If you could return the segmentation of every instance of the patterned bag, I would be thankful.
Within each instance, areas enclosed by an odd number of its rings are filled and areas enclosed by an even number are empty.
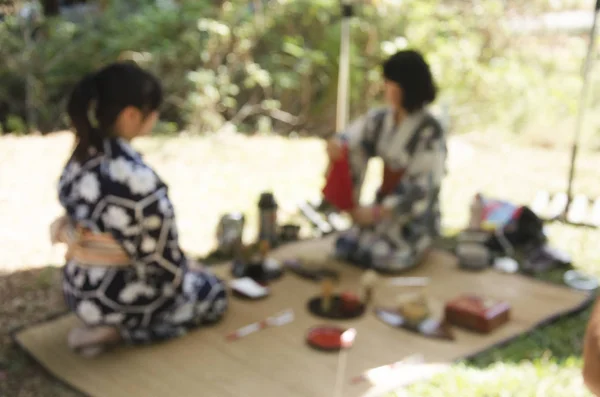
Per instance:
[[[545,245],[546,239],[543,228],[543,223],[528,207],[515,205],[506,201],[486,198],[478,194],[475,198],[471,207],[471,219],[469,227],[458,235],[458,242],[455,252],[459,259],[461,267],[473,270],[479,270],[491,266],[495,258],[503,256],[514,256],[516,250],[529,250]]]
[[[506,201],[485,198],[481,196],[482,204],[482,208],[481,225],[483,229],[494,233],[487,244],[490,249],[510,254],[513,249],[518,249],[529,247],[541,246],[546,242],[546,238],[543,227],[543,222],[532,210],[525,206],[519,206]]]

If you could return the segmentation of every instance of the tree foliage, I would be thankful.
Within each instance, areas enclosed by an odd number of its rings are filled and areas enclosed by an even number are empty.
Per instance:
[[[31,24],[12,16],[0,24],[0,117],[6,131],[21,129],[25,124],[45,132],[65,127],[64,104],[73,85],[83,74],[117,59],[134,59],[160,76],[167,92],[163,120],[172,123],[171,131],[183,128],[199,132],[217,131],[228,121],[246,131],[274,128],[281,132],[303,131],[313,134],[331,133],[334,126],[340,32],[338,0],[280,0],[242,1],[181,0],[173,7],[158,7],[154,1],[137,0],[124,2],[112,1],[105,11],[77,24],[57,17]],[[380,62],[390,53],[405,47],[417,48],[425,53],[431,64],[441,90],[440,103],[447,103],[456,131],[500,123],[514,130],[521,128],[542,111],[565,117],[574,111],[576,94],[580,83],[578,74],[585,43],[579,38],[561,38],[558,46],[554,38],[520,37],[510,33],[504,23],[512,2],[499,0],[447,1],[404,0],[400,5],[387,5],[383,2],[362,2],[352,23],[351,103],[354,116],[377,103],[381,84]]]

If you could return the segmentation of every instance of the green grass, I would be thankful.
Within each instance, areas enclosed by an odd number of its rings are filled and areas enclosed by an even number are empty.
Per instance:
[[[322,142],[314,140],[292,140],[268,137],[245,138],[238,136],[204,138],[149,138],[137,144],[168,184],[177,212],[183,247],[193,255],[204,255],[213,248],[215,226],[222,213],[239,210],[248,214],[246,239],[251,240],[255,234],[257,198],[262,190],[273,190],[288,218],[293,218],[296,202],[319,195],[325,161]],[[9,343],[6,333],[10,327],[28,323],[62,307],[55,280],[58,270],[53,268],[28,272],[24,269],[62,263],[62,251],[51,247],[47,237],[48,223],[61,212],[55,198],[55,182],[71,146],[69,135],[59,134],[51,137],[0,138],[0,243],[0,317],[10,319],[0,323],[0,370],[7,373],[7,381],[0,380],[0,395],[48,397],[78,395],[64,389]],[[452,368],[450,372],[436,377],[432,382],[412,386],[398,395],[420,396],[501,397],[507,396],[556,397],[587,395],[580,376],[582,340],[590,310],[565,319]],[[449,173],[442,194],[445,228],[455,230],[466,224],[467,212],[472,195],[477,191],[527,204],[539,190],[560,191],[565,189],[569,153],[558,150],[551,151],[502,143],[493,137],[464,137],[452,139],[450,147]],[[575,267],[600,277],[600,231],[553,224],[548,229],[552,245],[569,252],[574,257]],[[584,153],[581,158],[576,189],[579,193],[600,196],[600,173],[596,154]],[[365,201],[373,197],[379,174],[378,162],[370,168],[365,189]]]
[[[538,360],[519,363],[503,362],[498,362],[491,365],[484,370],[464,365],[457,366],[451,371],[427,384],[420,384],[412,387],[405,393],[396,393],[397,396],[407,395],[414,396],[429,396],[433,397],[442,396],[483,397],[569,396],[573,397],[590,395],[584,390],[580,377],[580,361],[576,359],[570,359],[560,363],[550,360]]]

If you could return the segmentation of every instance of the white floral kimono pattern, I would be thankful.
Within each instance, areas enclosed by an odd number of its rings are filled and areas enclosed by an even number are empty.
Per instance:
[[[110,233],[121,245],[132,260],[129,267],[96,267],[69,261],[64,268],[63,290],[67,304],[87,325],[111,325],[117,327],[126,341],[137,344],[163,340],[184,334],[190,328],[219,320],[227,308],[227,295],[222,282],[210,273],[188,269],[188,261],[179,246],[174,211],[167,193],[167,187],[126,141],[119,139],[107,139],[104,144],[104,153],[93,154],[83,165],[72,159],[66,166],[59,183],[59,199],[69,218],[76,224],[97,233]]]
[[[354,184],[354,199],[358,202],[369,159],[376,156],[380,157],[388,168],[394,171],[404,170],[404,174],[391,193],[384,196],[378,195],[378,202],[385,207],[393,210],[394,215],[369,228],[353,227],[338,238],[336,242],[336,256],[343,259],[364,267],[371,267],[381,271],[394,272],[407,270],[417,265],[440,231],[439,193],[445,171],[446,145],[443,131],[438,121],[425,110],[419,111],[407,116],[400,125],[395,125],[392,111],[388,109],[375,109],[351,124],[341,137],[348,144],[350,165]]]

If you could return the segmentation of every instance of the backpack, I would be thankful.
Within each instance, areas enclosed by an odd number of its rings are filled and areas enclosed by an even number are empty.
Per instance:
[[[529,247],[534,247],[543,245],[547,240],[544,230],[543,222],[531,209],[526,206],[519,206],[506,201],[481,197],[483,208],[481,219],[483,229],[493,232],[486,245],[492,250],[506,253],[507,250],[518,249]]]

